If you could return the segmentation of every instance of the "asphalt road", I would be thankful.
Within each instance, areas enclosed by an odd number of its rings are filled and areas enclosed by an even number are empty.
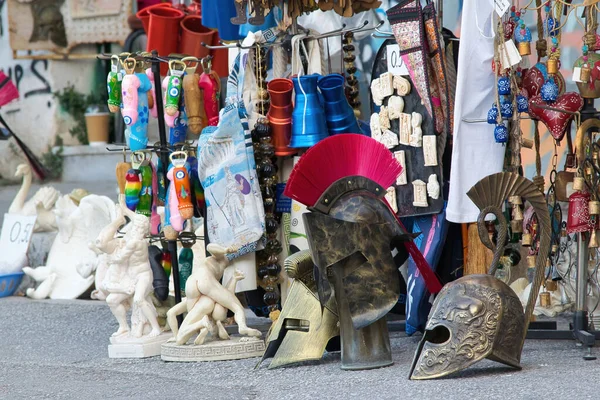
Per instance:
[[[0,299],[0,399],[178,399],[452,399],[600,399],[600,361],[583,361],[582,350],[571,341],[527,341],[522,356],[523,371],[517,371],[490,361],[484,361],[458,375],[438,380],[414,382],[407,379],[410,364],[418,339],[392,332],[393,366],[376,370],[350,372],[340,370],[339,354],[327,354],[322,361],[294,367],[271,370],[266,369],[267,363],[255,371],[256,359],[225,362],[197,363],[165,363],[159,357],[139,360],[112,360],[107,357],[108,336],[116,330],[116,324],[105,303],[93,301],[57,301],[53,300],[35,301],[18,297]]]

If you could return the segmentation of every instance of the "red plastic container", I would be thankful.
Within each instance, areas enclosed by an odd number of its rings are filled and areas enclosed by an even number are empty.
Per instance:
[[[291,139],[292,105],[293,82],[289,79],[280,78],[271,80],[267,85],[267,89],[269,93],[271,102],[270,108],[267,117],[270,121],[272,132],[272,141],[275,151],[275,155],[280,156],[286,156],[298,153],[297,149],[288,148]]]
[[[202,45],[203,42],[209,45],[213,43],[216,32],[202,25],[202,20],[200,16],[193,15],[189,15],[180,22],[181,30],[181,39],[179,45],[179,53],[201,58],[210,55],[210,50]]]
[[[142,21],[143,28],[147,35],[148,35],[149,22],[150,16],[150,9],[156,7],[166,7],[171,8],[173,4],[169,3],[159,3],[157,4],[148,6],[143,8],[139,8],[139,11],[136,13],[136,17]]]
[[[185,14],[181,11],[174,8],[162,7],[154,7],[149,9],[150,17],[148,33],[147,51],[157,50],[160,56],[167,56],[178,51],[180,22],[184,18]],[[167,63],[161,63],[161,76],[166,75],[168,68]]]

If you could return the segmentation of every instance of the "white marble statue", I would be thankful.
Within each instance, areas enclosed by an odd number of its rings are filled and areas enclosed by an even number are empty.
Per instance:
[[[27,289],[27,296],[36,299],[43,299],[49,297],[53,299],[76,299],[90,288],[94,281],[94,276],[82,277],[77,270],[83,265],[95,265],[98,255],[88,247],[88,243],[94,240],[102,229],[114,219],[115,211],[114,202],[105,196],[90,195],[83,198],[77,207],[70,196],[66,195],[59,198],[54,211],[58,228],[58,234],[51,247],[46,265],[34,268],[24,267],[22,271],[41,284],[35,289]]]
[[[422,115],[418,113],[413,112],[411,116],[411,124],[412,128],[409,142],[411,147],[422,147],[422,137],[423,135],[421,126],[423,119]]]
[[[162,330],[158,322],[156,309],[151,299],[153,276],[148,255],[148,244],[145,237],[149,231],[149,217],[133,212],[126,207],[123,194],[119,200],[116,218],[100,232],[94,244],[97,249],[106,254],[104,269],[104,278],[100,286],[100,295],[106,295],[106,301],[119,324],[118,330],[111,337],[111,343],[126,342],[137,339],[155,337],[161,334]],[[126,222],[125,215],[131,220],[129,228],[123,237],[116,237],[117,230]],[[128,308],[132,308],[131,328],[127,320],[127,312]]]
[[[218,337],[224,340],[229,338],[222,325],[222,321],[226,318],[227,310],[231,310],[234,314],[234,319],[238,326],[238,334],[254,337],[261,337],[261,332],[247,326],[243,307],[234,293],[236,283],[245,276],[237,270],[225,288],[220,281],[229,262],[225,255],[229,250],[214,243],[210,243],[207,250],[212,255],[199,263],[194,262],[194,268],[192,274],[186,282],[186,298],[169,310],[167,314],[167,321],[173,332],[173,338],[169,340],[179,345],[185,345],[194,334],[198,333],[194,344],[203,344],[208,333],[213,331],[216,324]],[[187,312],[187,314],[181,326],[177,328],[176,317]]]
[[[440,195],[440,186],[437,179],[437,175],[435,174],[431,174],[428,179],[427,188],[427,192],[429,197],[433,199],[438,199]]]
[[[44,186],[37,191],[32,198],[26,201],[33,179],[33,174],[29,164],[24,163],[18,166],[15,175],[17,177],[22,177],[22,184],[19,190],[15,196],[9,208],[8,213],[30,216],[37,215],[37,219],[34,228],[34,232],[38,232],[57,231],[56,217],[52,210],[60,196],[60,192],[54,188],[49,186]]]

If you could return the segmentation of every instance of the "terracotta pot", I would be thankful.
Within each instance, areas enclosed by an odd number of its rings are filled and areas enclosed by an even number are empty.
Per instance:
[[[146,7],[142,9],[136,13],[136,16],[142,23],[144,31],[148,34],[149,23],[150,15],[150,9],[157,7],[172,7],[172,3],[159,3],[154,5]]]
[[[181,39],[179,45],[179,53],[201,58],[209,55],[210,50],[203,46],[202,43],[211,44],[216,32],[202,25],[202,20],[200,16],[193,15],[189,15],[180,22],[181,30]]]
[[[150,20],[147,47],[147,51],[157,50],[160,56],[167,56],[172,53],[176,53],[178,50],[180,21],[184,18],[185,14],[181,11],[174,8],[164,7],[155,7],[150,9]],[[166,76],[169,66],[165,63],[161,63],[161,76]]]
[[[280,156],[285,156],[297,153],[297,149],[293,149],[289,148],[291,137],[292,128],[291,124],[292,106],[292,98],[293,84],[290,79],[273,79],[268,83],[267,88],[270,97],[271,105],[267,116],[270,122],[272,130],[272,141],[275,151],[275,155]]]

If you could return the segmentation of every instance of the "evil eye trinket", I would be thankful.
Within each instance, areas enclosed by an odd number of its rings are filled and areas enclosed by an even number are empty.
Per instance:
[[[496,124],[497,122],[498,113],[498,109],[496,104],[493,104],[493,105],[489,111],[488,110],[487,118],[487,122],[490,124]]]
[[[518,112],[528,112],[528,102],[527,98],[523,95],[520,94],[516,96],[516,98],[517,108]]]
[[[494,134],[495,140],[498,143],[507,143],[508,139],[508,131],[507,127],[503,124],[497,124],[494,130]]]
[[[501,104],[501,116],[506,119],[511,118],[513,115],[513,106],[511,102],[505,102]]]
[[[500,77],[498,80],[498,94],[501,95],[510,95],[510,81],[508,77]]]
[[[546,102],[555,102],[559,94],[559,89],[558,87],[552,78],[550,78],[543,84],[540,93],[542,99]]]

